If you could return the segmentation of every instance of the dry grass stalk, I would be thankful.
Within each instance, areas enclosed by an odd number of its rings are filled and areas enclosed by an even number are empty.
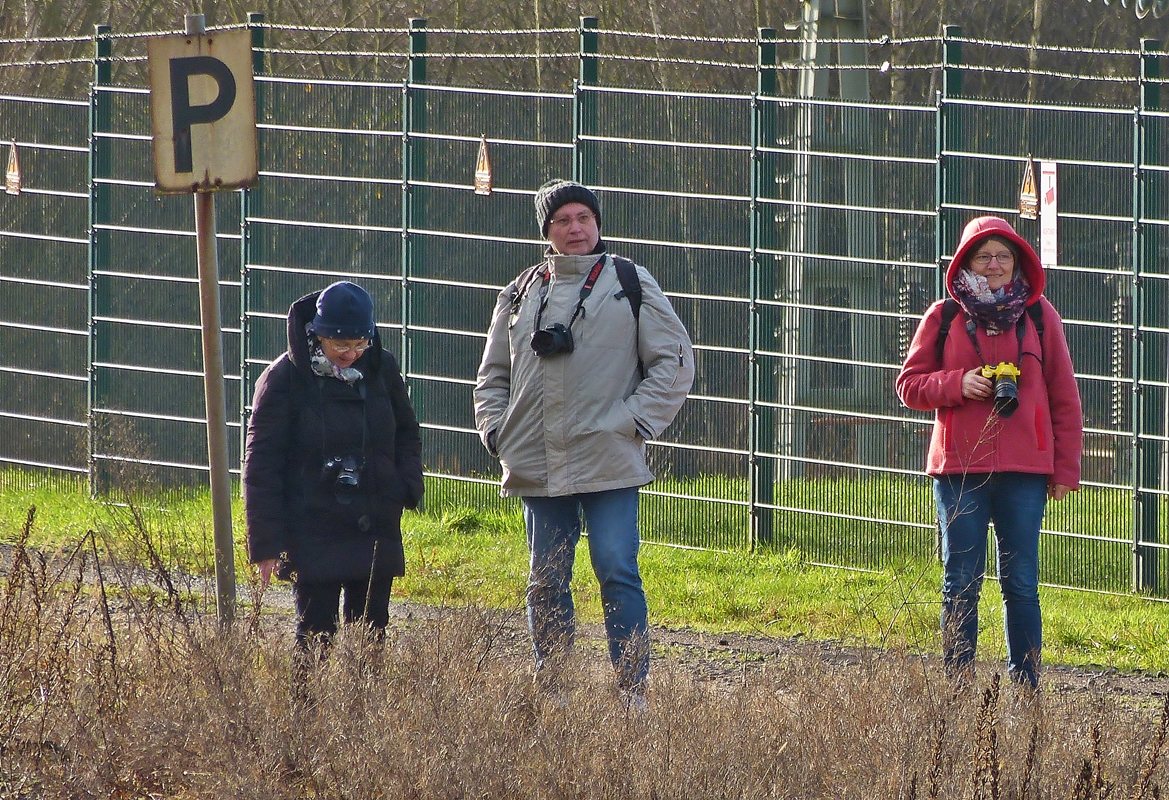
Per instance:
[[[1000,767],[998,755],[998,737],[997,722],[1000,691],[1000,676],[996,672],[992,677],[991,684],[984,690],[983,697],[978,713],[974,770],[974,797],[979,800],[987,796],[992,800],[999,800],[999,787]]]
[[[1131,800],[1142,800],[1151,789],[1155,794],[1159,794],[1159,787],[1152,784],[1152,778],[1169,732],[1169,695],[1167,695],[1163,704],[1159,723],[1149,748],[1147,760],[1139,775],[1136,783],[1130,796]]]
[[[0,603],[0,797],[315,797],[704,798],[708,797],[917,798],[922,786],[930,798],[999,797],[1002,769],[1020,764],[1024,797],[1038,797],[1039,774],[1051,797],[1101,797],[1103,767],[1138,787],[1135,799],[1160,794],[1153,779],[1162,733],[1142,766],[1137,712],[1111,708],[1107,728],[1090,700],[1070,695],[1041,709],[1051,743],[1039,748],[1037,724],[1015,725],[998,720],[997,682],[981,695],[954,691],[933,664],[892,653],[874,653],[843,664],[826,661],[817,650],[786,657],[745,679],[742,663],[712,661],[702,671],[659,656],[653,676],[648,714],[630,714],[619,701],[603,649],[584,643],[565,673],[565,704],[541,692],[531,679],[529,645],[519,615],[476,609],[447,609],[393,624],[382,642],[344,628],[330,653],[293,673],[288,619],[264,617],[224,632],[181,591],[181,576],[152,574],[165,565],[154,544],[140,543],[143,569],[105,561],[86,564],[98,551],[92,538],[71,552],[48,559],[18,544]],[[1070,758],[1090,724],[1097,733],[1093,756],[1084,762]],[[953,765],[979,763],[978,781],[964,780]]]
[[[1028,800],[1029,792],[1031,788],[1035,770],[1039,736],[1039,721],[1033,721],[1031,728],[1026,755],[1024,761],[1022,776],[1019,795],[1019,800]]]

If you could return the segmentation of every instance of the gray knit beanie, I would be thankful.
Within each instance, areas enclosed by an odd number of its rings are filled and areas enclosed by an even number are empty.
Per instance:
[[[554,213],[563,206],[570,203],[577,202],[589,207],[596,217],[599,229],[601,221],[600,205],[597,196],[586,187],[578,183],[561,179],[553,179],[540,186],[535,197],[535,205],[537,220],[540,226],[542,237],[547,237],[549,223]]]

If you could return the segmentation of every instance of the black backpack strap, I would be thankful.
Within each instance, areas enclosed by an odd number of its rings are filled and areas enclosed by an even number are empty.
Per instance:
[[[538,275],[541,264],[537,264],[530,267],[520,274],[514,283],[515,288],[513,292],[510,296],[511,305],[510,316],[515,317],[526,293]]]
[[[1040,344],[1040,359],[1042,364],[1044,353],[1044,324],[1042,302],[1038,301],[1026,307],[1027,314],[1030,316],[1036,329]]]
[[[630,260],[622,257],[614,256],[613,261],[622,290],[617,296],[627,298],[637,327],[639,339],[639,328],[640,310],[642,303],[642,288],[637,273],[635,264]],[[645,376],[644,366],[640,356],[639,347],[638,352],[638,366],[639,374],[643,380]]]
[[[957,315],[960,309],[959,303],[953,297],[947,297],[942,306],[942,313],[935,348],[936,360],[940,365],[943,359],[944,347],[952,322]]]
[[[627,297],[635,320],[639,320],[639,314],[642,301],[642,288],[637,273],[635,264],[631,260],[621,257],[613,257],[614,263],[619,281],[622,288],[621,296]]]

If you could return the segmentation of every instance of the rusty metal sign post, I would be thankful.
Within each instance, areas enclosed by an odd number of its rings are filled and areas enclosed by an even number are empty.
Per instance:
[[[234,618],[236,592],[224,373],[214,203],[214,191],[244,187],[254,183],[258,175],[254,93],[250,34],[247,30],[206,33],[203,14],[188,14],[184,35],[161,36],[148,41],[152,125],[156,190],[162,193],[194,193],[209,461],[213,516],[218,619],[221,626],[229,626]]]

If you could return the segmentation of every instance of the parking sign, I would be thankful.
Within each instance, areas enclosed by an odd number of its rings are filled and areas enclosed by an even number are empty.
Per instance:
[[[166,193],[188,193],[247,187],[256,181],[258,167],[254,85],[252,71],[251,33],[246,29],[198,35],[171,35],[148,40],[148,47],[155,181],[157,190]]]

